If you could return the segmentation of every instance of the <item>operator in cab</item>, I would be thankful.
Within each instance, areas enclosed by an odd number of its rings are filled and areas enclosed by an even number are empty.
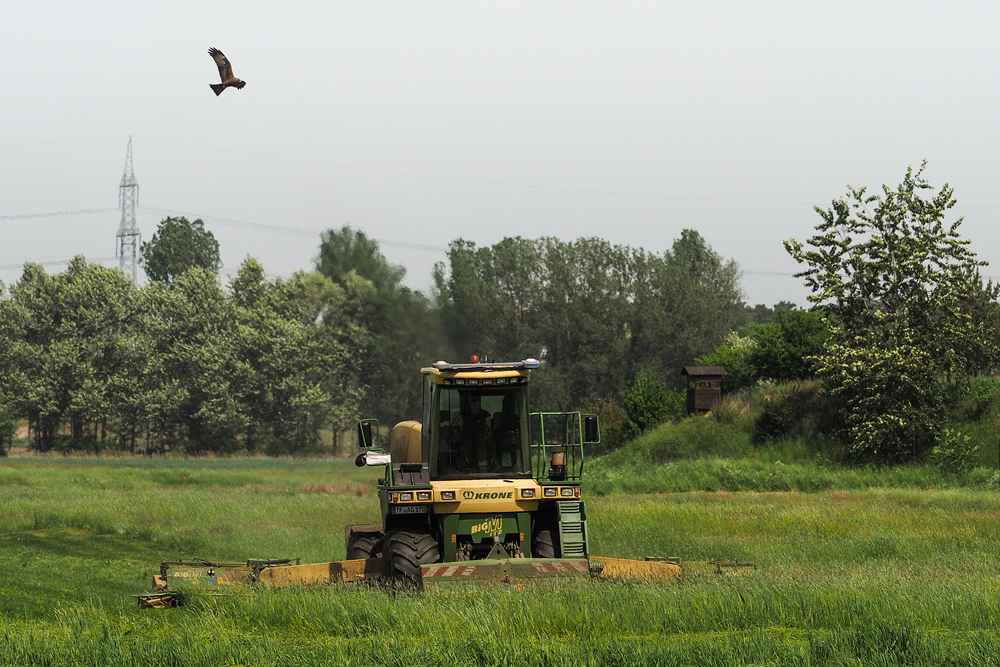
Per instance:
[[[482,408],[481,397],[476,393],[467,398],[465,405],[455,422],[453,430],[457,430],[460,453],[460,460],[459,464],[464,471],[476,471],[487,468],[487,458],[492,432],[492,419],[490,413]]]

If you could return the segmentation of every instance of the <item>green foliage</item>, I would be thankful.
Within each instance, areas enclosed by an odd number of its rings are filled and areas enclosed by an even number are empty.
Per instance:
[[[764,401],[756,411],[755,427],[753,439],[755,443],[760,444],[775,441],[787,436],[796,420],[797,415],[792,402],[785,400]]]
[[[754,335],[755,344],[749,352],[746,362],[756,378],[773,380],[781,382],[814,377],[816,370],[815,359],[823,354],[830,330],[821,311],[784,310],[778,312],[774,323],[757,326]]]
[[[973,407],[973,416],[978,419],[988,412],[990,408],[996,405],[998,397],[1000,399],[1000,381],[996,378],[975,378],[971,380],[968,392],[968,398],[972,401]]]
[[[780,313],[798,309],[794,303],[786,301],[781,301],[770,308],[762,304],[757,304],[752,307],[745,305],[745,311],[751,324],[767,324],[774,323]]]
[[[461,359],[476,353],[498,359],[539,358],[544,365],[532,375],[534,406],[549,409],[575,409],[609,394],[621,395],[642,372],[671,385],[680,386],[679,370],[696,356],[708,352],[744,319],[736,263],[724,261],[695,231],[685,229],[668,252],[658,255],[592,238],[566,242],[551,238],[538,239],[506,238],[491,247],[479,248],[469,241],[457,240],[451,244],[448,267],[440,263],[434,272],[438,299],[448,336]]]
[[[679,493],[588,495],[588,527],[595,554],[640,559],[649,554],[682,557],[685,576],[668,582],[549,580],[526,586],[457,586],[448,590],[398,595],[370,586],[341,585],[280,589],[246,588],[189,597],[190,606],[166,611],[137,611],[131,594],[146,591],[162,559],[182,556],[229,560],[300,555],[309,563],[344,557],[343,524],[378,520],[378,500],[370,491],[378,472],[335,461],[30,458],[14,457],[0,462],[0,542],[9,566],[0,570],[0,664],[76,665],[223,664],[369,665],[374,655],[385,664],[550,665],[554,664],[839,665],[984,665],[996,660],[1000,644],[995,622],[997,577],[995,566],[1000,501],[994,491],[945,488],[955,483],[932,468],[821,470],[754,460],[699,460],[659,469],[661,485],[705,489],[720,479],[733,486],[806,490],[810,475],[832,475],[833,488],[858,489],[831,493]],[[760,567],[737,576],[718,576],[706,560],[752,561]],[[925,490],[905,489],[918,471],[927,474]],[[400,623],[411,618],[436,619],[434,623]]]
[[[378,290],[392,290],[399,286],[405,274],[405,267],[390,264],[381,252],[377,241],[370,239],[362,230],[355,230],[346,225],[339,230],[330,229],[322,233],[319,254],[317,261],[317,270],[324,275],[338,282],[346,281],[352,272],[370,282]]]
[[[930,452],[930,460],[935,466],[949,473],[961,475],[969,472],[981,464],[981,457],[978,445],[972,443],[971,437],[955,430],[945,428],[941,432],[937,443]]]
[[[11,313],[12,303],[7,296],[5,285],[0,280],[0,456],[5,456],[8,448],[12,445],[20,419],[13,393],[14,389],[13,380],[16,369],[16,362],[13,356],[13,325]]]
[[[357,416],[358,404],[354,361],[366,335],[356,314],[362,297],[353,281],[343,288],[318,274],[297,274],[289,281],[266,282],[262,266],[251,258],[244,263],[227,294],[212,271],[195,266],[177,276],[170,286],[158,281],[139,291],[121,272],[86,262],[79,256],[62,275],[48,276],[40,266],[29,265],[7,299],[0,299],[0,413],[3,430],[27,417],[34,447],[40,451],[117,449],[160,451],[181,447],[190,451],[226,452],[263,449],[282,454],[315,451],[321,428],[344,429]]]
[[[912,457],[927,447],[935,438],[935,434],[944,412],[943,396],[944,386],[928,353],[904,339],[886,348],[870,346],[860,338],[844,343],[833,343],[822,359],[818,371],[830,388],[830,394],[844,406],[845,433],[851,444],[851,450],[857,458],[894,462]]]
[[[633,437],[669,420],[683,417],[686,413],[685,395],[680,392],[671,390],[662,382],[642,372],[631,387],[622,393],[621,401],[627,417],[628,434]]]
[[[615,450],[626,442],[631,436],[632,430],[628,417],[619,400],[611,395],[592,401],[586,405],[583,412],[598,415],[600,427],[600,450],[606,452]]]
[[[34,432],[37,446],[44,451],[60,446],[81,447],[85,441],[93,442],[98,437],[93,431],[85,432],[85,424],[94,424],[106,416],[114,400],[114,379],[122,370],[123,357],[129,353],[129,343],[126,333],[136,314],[136,289],[121,272],[84,261],[79,255],[72,260],[66,272],[50,278],[39,265],[26,265],[22,279],[12,287],[10,301],[4,311],[12,369],[5,379],[18,416],[26,416]],[[71,427],[68,438],[58,432],[65,423]]]
[[[975,322],[970,315],[969,301],[982,287],[977,268],[982,264],[957,232],[962,220],[945,223],[945,213],[954,206],[953,191],[947,184],[929,199],[919,194],[933,187],[922,178],[923,167],[915,173],[911,167],[896,190],[883,185],[881,195],[867,195],[865,189],[849,189],[848,199],[835,200],[829,210],[816,209],[822,218],[809,250],[793,239],[784,243],[790,255],[808,268],[801,274],[813,292],[808,299],[825,308],[831,319],[831,339],[817,361],[817,371],[842,407],[853,451],[859,457],[893,462],[915,454],[921,444],[935,440],[935,425],[943,410],[943,378],[966,373],[989,356],[996,335],[983,321]]]
[[[358,324],[365,332],[365,353],[355,358],[357,395],[360,413],[390,425],[419,415],[422,398],[419,369],[450,356],[440,318],[425,295],[399,284],[406,272],[402,267],[389,264],[379,250],[377,242],[368,238],[364,233],[345,226],[341,230],[324,232],[317,262],[317,271],[335,283],[351,290],[360,297],[355,311]]]
[[[678,369],[720,342],[724,333],[745,321],[736,265],[719,257],[695,231],[687,230],[660,256],[590,238],[575,241],[507,239],[483,250],[459,240],[452,245],[449,274],[438,266],[436,303],[402,285],[403,269],[387,262],[375,241],[349,227],[324,232],[315,271],[269,282],[260,263],[248,258],[226,288],[218,284],[218,245],[199,219],[167,218],[143,249],[150,285],[139,290],[117,273],[79,260],[64,274],[51,275],[31,264],[0,307],[0,420],[27,418],[34,447],[44,451],[120,448],[132,451],[265,451],[277,454],[311,452],[318,444],[320,431],[332,430],[335,441],[360,413],[390,424],[420,414],[420,368],[440,359],[463,359],[474,352],[495,359],[541,358],[543,365],[532,376],[533,405],[542,409],[575,409],[608,397],[615,402],[643,374],[669,386],[680,385]]]
[[[696,364],[704,366],[723,366],[727,372],[722,379],[722,389],[724,393],[735,392],[752,386],[755,381],[754,370],[750,362],[752,353],[757,343],[753,336],[740,336],[735,330],[726,335],[723,342],[710,353],[701,356],[695,359]]]
[[[216,275],[221,267],[219,246],[212,232],[205,230],[203,221],[199,219],[191,222],[184,217],[168,217],[159,223],[157,231],[149,242],[143,243],[141,248],[142,262],[149,280],[169,285],[174,284],[184,273],[193,268],[198,267]]]

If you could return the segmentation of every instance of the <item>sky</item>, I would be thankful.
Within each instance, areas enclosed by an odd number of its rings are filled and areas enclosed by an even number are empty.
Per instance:
[[[115,266],[118,192],[130,136],[140,193],[138,222],[145,241],[168,212],[202,218],[218,240],[227,276],[250,254],[260,260],[271,278],[312,268],[322,230],[349,225],[377,239],[389,261],[406,266],[408,286],[429,291],[433,266],[457,237],[488,246],[507,236],[574,238],[591,237],[663,253],[685,228],[696,229],[721,256],[739,263],[747,303],[805,302],[808,293],[781,241],[810,238],[820,218],[815,211],[857,186],[898,185],[908,168],[927,160],[927,180],[954,187],[961,230],[994,278],[1000,277],[1000,133],[996,128],[1000,107],[1000,4],[987,2],[545,2],[221,2],[117,3],[94,0],[86,3],[42,2],[0,4],[0,280],[11,284],[25,261],[56,263],[78,254]],[[247,87],[215,96],[207,85],[220,80],[207,48],[222,49]]]

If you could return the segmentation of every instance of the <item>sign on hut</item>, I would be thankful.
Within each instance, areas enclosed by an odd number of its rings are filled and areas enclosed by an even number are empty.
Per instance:
[[[680,372],[687,377],[687,394],[686,405],[688,413],[709,411],[722,402],[721,381],[726,372],[724,366],[687,366]]]

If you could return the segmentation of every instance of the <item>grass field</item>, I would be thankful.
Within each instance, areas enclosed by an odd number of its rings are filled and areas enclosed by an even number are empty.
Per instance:
[[[344,558],[343,525],[377,520],[377,500],[371,490],[379,471],[354,468],[350,461],[262,459],[206,460],[12,457],[0,463],[0,665],[296,665],[325,664],[436,665],[683,664],[712,665],[1000,665],[1000,496],[988,489],[863,488],[815,492],[704,492],[627,494],[608,486],[587,501],[594,553],[615,556],[676,555],[687,561],[740,558],[760,564],[757,573],[731,578],[693,567],[681,579],[659,584],[588,581],[411,594],[391,593],[355,586],[273,590],[245,589],[230,598],[197,597],[184,609],[138,612],[131,594],[147,591],[161,559],[186,557],[244,560],[248,557],[300,557],[306,562]]]

